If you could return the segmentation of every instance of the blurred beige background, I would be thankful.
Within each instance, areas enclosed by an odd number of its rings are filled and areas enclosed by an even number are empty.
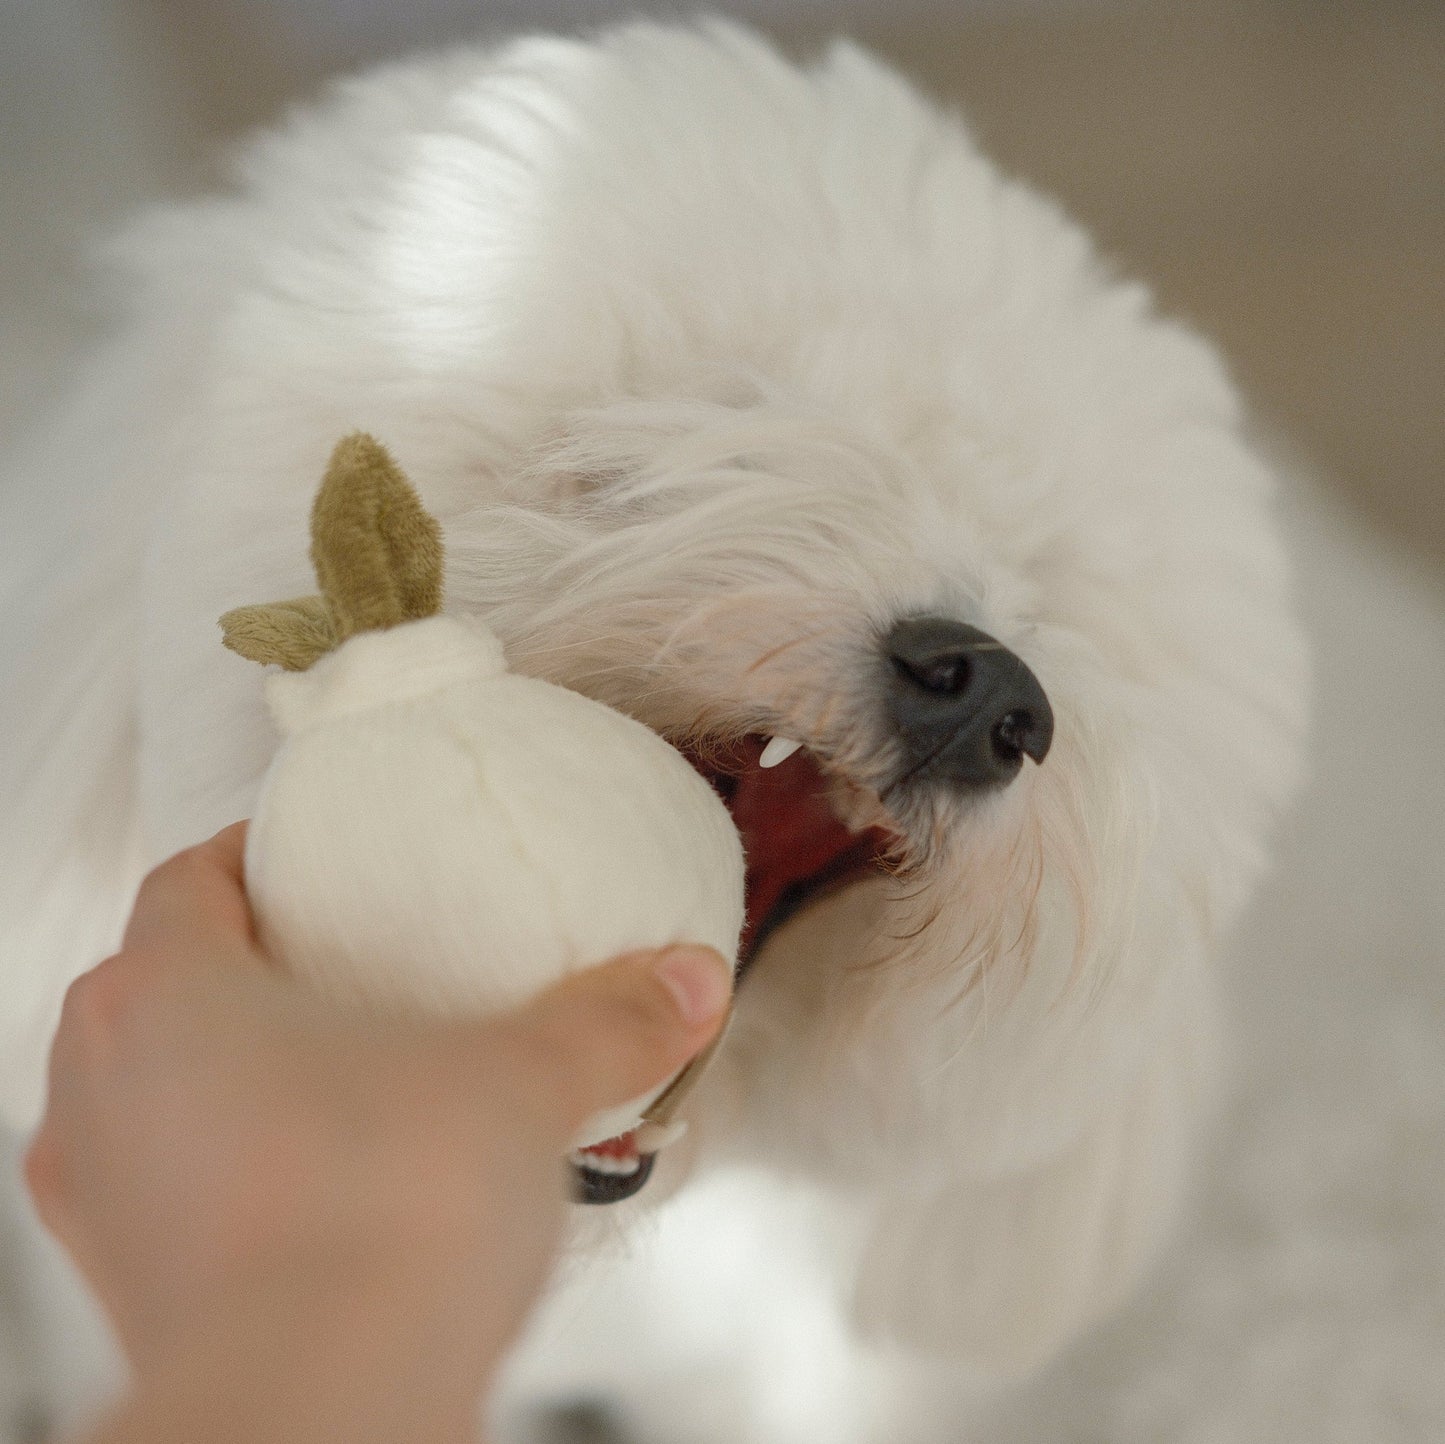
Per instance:
[[[1445,567],[1445,6],[1432,0],[1134,0],[849,3],[845,0],[738,0],[718,8],[744,11],[799,44],[841,28],[865,38],[966,112],[991,152],[1068,203],[1124,267],[1152,278],[1162,299],[1221,340],[1261,414],[1285,428],[1374,523]],[[517,25],[528,12],[548,21],[600,18],[628,7],[589,0],[415,0],[405,7],[368,0],[44,0],[0,15],[0,80],[5,84],[0,191],[9,201],[0,254],[12,292],[0,317],[8,349],[54,348],[53,308],[77,242],[134,196],[196,186],[214,175],[223,143],[313,89],[325,74],[388,53]],[[135,130],[149,128],[152,145],[137,153]],[[18,396],[0,397],[0,425]],[[126,68],[144,87],[125,87]]]
[[[935,91],[962,106],[992,154],[1066,201],[1122,264],[1156,281],[1161,299],[1220,339],[1261,413],[1283,426],[1372,519],[1445,566],[1445,5],[1423,0],[1202,0],[1196,3],[948,4],[765,4],[740,7],[801,43],[840,27],[868,40]],[[209,140],[262,120],[329,69],[423,40],[450,39],[533,10],[547,19],[602,15],[622,6],[429,1],[386,11],[374,2],[286,5],[278,0],[135,0],[152,42],[167,53],[194,161]]]

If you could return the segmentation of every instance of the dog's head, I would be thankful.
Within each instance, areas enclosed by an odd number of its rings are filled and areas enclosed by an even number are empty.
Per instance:
[[[1203,939],[1234,909],[1259,862],[1263,819],[1294,770],[1293,650],[1279,601],[1282,567],[1258,505],[1259,465],[1234,441],[1217,454],[1237,472],[1211,502],[1190,495],[1187,473],[1120,485],[1105,478],[1011,478],[999,459],[956,450],[949,465],[763,394],[726,401],[628,400],[576,416],[512,483],[510,499],[452,522],[452,601],[482,611],[505,639],[513,666],[568,684],[640,718],[683,749],[728,800],[749,857],[749,905],[738,1028],[728,1046],[746,1127],[818,1158],[938,1147],[938,1102],[955,1114],[992,1107],[988,1046],[1007,1049],[1010,1084],[1046,1062],[1030,1051],[1050,1028],[1072,1028],[1112,990],[1137,994],[1180,933]]]
[[[225,504],[255,506],[237,476],[313,475],[344,414],[392,444],[447,532],[449,609],[478,613],[502,638],[512,667],[568,685],[633,715],[685,750],[729,799],[750,861],[749,961],[733,1030],[696,1103],[737,1103],[736,1127],[774,1155],[856,1170],[945,1154],[979,1160],[1049,1148],[1131,1070],[1167,973],[1179,977],[1242,901],[1263,862],[1266,828],[1297,777],[1303,685],[1266,469],[1242,439],[1239,403],[1212,348],[1154,313],[1144,288],[1113,280],[1057,208],[997,174],[960,130],[875,63],[846,48],[801,71],[739,32],[641,26],[591,47],[521,46],[493,84],[484,65],[403,144],[376,147],[376,207],[312,205],[312,165],[276,166],[272,183],[327,264],[295,266],[303,243],[258,240],[268,302],[236,311],[221,361],[250,381],[216,388],[239,440],[206,439],[206,456],[225,457]],[[355,250],[330,265],[333,224]],[[801,744],[775,767],[770,738]]]
[[[704,1091],[738,1098],[743,1131],[823,1164],[1008,1147],[1012,1160],[1098,1076],[1123,1074],[1156,978],[1237,910],[1262,862],[1266,826],[1295,780],[1303,687],[1265,469],[1241,438],[1239,403],[1211,347],[1154,314],[1143,288],[1113,280],[1056,207],[998,175],[961,131],[880,66],[846,46],[798,70],[740,31],[642,26],[621,30],[599,50],[521,47],[507,68],[533,91],[480,81],[434,121],[444,134],[385,154],[405,167],[358,262],[369,289],[341,289],[324,313],[310,294],[296,324],[309,349],[325,336],[348,387],[360,361],[399,381],[373,393],[364,422],[398,449],[447,529],[449,607],[479,613],[501,635],[512,666],[576,688],[643,720],[691,756],[730,801],[750,860],[749,964],[733,1032]],[[361,298],[387,298],[383,343]],[[769,740],[801,744],[775,768]]]

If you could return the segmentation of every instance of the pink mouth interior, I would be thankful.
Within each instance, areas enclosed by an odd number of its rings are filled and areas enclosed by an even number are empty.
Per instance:
[[[758,763],[767,738],[752,735],[715,754],[685,749],[684,755],[724,799],[741,836],[746,860],[746,916],[740,947],[739,976],[749,964],[766,935],[812,897],[876,871],[889,852],[890,835],[878,827],[854,834],[837,819],[827,799],[828,782],[806,749],[801,749],[775,767],[763,770]],[[639,1158],[636,1129],[581,1150],[582,1157],[625,1163]]]
[[[747,866],[746,917],[740,953],[745,967],[768,932],[815,893],[875,871],[888,852],[889,834],[880,827],[854,833],[838,820],[828,802],[828,782],[807,750],[801,749],[775,767],[763,770],[757,763],[767,739],[751,735],[716,757],[687,752],[688,759],[712,784],[727,804],[742,839]]]
[[[578,1151],[585,1157],[593,1157],[621,1162],[630,1162],[639,1158],[639,1150],[637,1142],[637,1130],[633,1129],[623,1134],[587,1147]]]

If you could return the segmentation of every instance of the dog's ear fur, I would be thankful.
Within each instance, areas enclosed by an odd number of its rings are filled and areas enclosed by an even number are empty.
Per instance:
[[[224,645],[248,659],[300,672],[357,632],[382,629],[439,613],[443,580],[443,550],[440,529],[385,448],[365,433],[356,433],[337,443],[312,509],[311,557],[323,595],[233,609],[220,618]]]

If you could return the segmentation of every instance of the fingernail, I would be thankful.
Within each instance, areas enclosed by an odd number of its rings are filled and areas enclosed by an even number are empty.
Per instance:
[[[671,993],[685,1022],[695,1024],[710,1020],[723,1011],[731,996],[731,972],[722,957],[711,949],[679,948],[667,951],[654,966],[655,974]]]

